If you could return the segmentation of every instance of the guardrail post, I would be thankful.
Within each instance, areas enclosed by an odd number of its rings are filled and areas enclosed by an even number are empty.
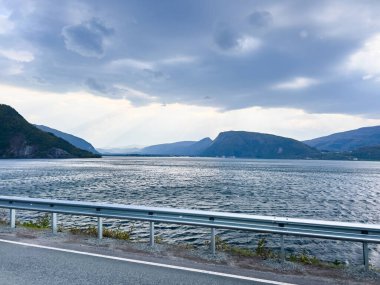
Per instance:
[[[154,226],[154,222],[151,221],[150,224],[150,246],[153,247],[155,243],[155,237]]]
[[[102,217],[98,217],[97,219],[98,233],[98,238],[100,241],[103,237],[103,221]]]
[[[280,235],[281,247],[281,261],[284,262],[285,260],[285,254],[284,239],[284,235],[282,234]]]
[[[365,271],[368,271],[369,269],[369,257],[368,248],[368,244],[367,242],[363,242],[363,258]]]
[[[10,209],[10,224],[11,228],[15,228],[16,226],[16,209]]]
[[[51,224],[52,232],[53,234],[57,234],[57,213],[52,213],[51,216]]]
[[[211,252],[214,256],[216,252],[215,247],[216,249],[216,243],[215,238],[216,234],[216,230],[215,228],[211,228],[211,244],[210,242]]]

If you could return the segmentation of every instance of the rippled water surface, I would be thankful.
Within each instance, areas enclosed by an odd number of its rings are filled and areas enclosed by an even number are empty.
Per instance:
[[[106,157],[101,159],[47,160],[0,160],[0,195],[6,195],[132,204],[238,212],[265,215],[375,223],[380,224],[380,162],[317,161],[289,160],[250,160],[228,159]],[[290,237],[286,239],[288,252],[304,250],[323,259],[334,260],[348,260],[352,262],[359,262],[361,257],[361,245],[347,242],[304,239]],[[166,242],[185,242],[201,245],[208,239],[209,230],[175,225],[159,225],[158,232]],[[230,243],[252,248],[256,247],[258,236],[252,233],[231,231],[220,231],[221,237]],[[80,217],[60,216],[60,222],[64,225],[84,225],[94,220],[90,218]],[[146,225],[142,223],[135,223],[134,237],[140,239],[145,239],[147,235]],[[371,245],[371,261],[380,265],[379,248]],[[109,227],[129,228],[131,224],[121,221],[109,220]],[[276,236],[265,235],[270,247],[278,248],[278,240]],[[36,214],[24,212],[18,214],[21,219],[32,219]]]

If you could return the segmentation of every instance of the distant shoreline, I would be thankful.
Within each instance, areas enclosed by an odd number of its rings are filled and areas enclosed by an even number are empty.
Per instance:
[[[172,157],[175,158],[210,158],[231,159],[252,159],[273,160],[300,160],[321,161],[367,161],[380,162],[380,160],[372,159],[374,160],[366,159],[358,159],[340,158],[342,159],[336,158],[274,158],[252,157],[221,157],[215,156],[217,157],[205,156],[193,156],[171,155],[159,155],[153,154],[155,155],[143,154],[101,154],[103,158],[104,157],[156,157],[161,158],[159,157],[168,158]]]

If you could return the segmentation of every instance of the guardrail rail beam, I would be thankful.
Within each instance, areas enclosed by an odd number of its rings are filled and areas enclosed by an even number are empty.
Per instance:
[[[279,234],[281,245],[281,260],[285,259],[284,235],[290,235],[304,237],[359,242],[363,244],[363,256],[365,269],[369,269],[369,260],[368,243],[380,244],[380,224],[370,224],[293,218],[269,216],[261,216],[248,214],[168,208],[131,205],[111,204],[75,201],[42,199],[24,197],[0,196],[0,208],[10,209],[10,226],[15,228],[16,210],[23,210],[52,213],[52,232],[57,233],[57,214],[65,214],[98,217],[98,239],[102,231],[102,218],[112,218],[150,222],[149,244],[154,247],[155,242],[154,223],[167,223],[211,228],[211,235],[210,250],[214,255],[216,246],[215,235],[217,229],[222,229],[248,231],[259,233]]]

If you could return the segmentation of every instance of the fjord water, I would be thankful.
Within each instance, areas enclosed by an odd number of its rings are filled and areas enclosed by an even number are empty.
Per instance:
[[[166,158],[106,157],[101,159],[43,160],[0,160],[0,195],[5,195],[103,202],[223,211],[298,218],[305,218],[380,224],[380,162],[287,160],[216,159],[206,158]],[[293,237],[286,237],[287,253],[304,251],[325,260],[346,260],[357,263],[361,261],[361,244],[355,243]],[[209,229],[205,229],[182,226],[161,224],[157,226],[157,233],[167,243],[190,243],[203,246],[209,237]],[[280,243],[277,236],[225,230],[219,230],[218,234],[229,243],[255,249],[259,237],[266,237],[269,247],[277,249]],[[59,215],[60,223],[65,226],[86,226],[95,219],[87,217],[78,217]],[[143,240],[148,237],[147,223],[134,222],[133,238]],[[106,220],[108,226],[128,229],[131,225],[130,221]],[[370,254],[372,264],[380,264],[379,248],[372,244]],[[35,218],[37,213],[20,212],[17,217],[24,220]],[[7,213],[2,211],[3,216]]]

